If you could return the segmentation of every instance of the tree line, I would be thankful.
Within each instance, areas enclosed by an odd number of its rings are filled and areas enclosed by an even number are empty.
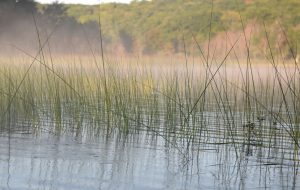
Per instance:
[[[246,52],[246,45],[251,48],[251,56],[259,57],[268,52],[267,33],[272,46],[277,53],[282,53],[286,57],[291,57],[293,53],[297,52],[297,48],[300,38],[300,13],[297,9],[300,5],[300,0],[288,0],[282,1],[274,0],[171,0],[133,1],[129,4],[111,3],[91,6],[85,5],[65,5],[57,3],[42,5],[30,0],[0,0],[0,43],[4,39],[14,39],[15,43],[32,44],[32,39],[36,39],[36,31],[32,16],[36,18],[41,37],[45,38],[56,27],[55,35],[51,38],[51,43],[55,50],[62,52],[68,51],[73,52],[83,52],[99,48],[99,22],[103,34],[102,38],[106,53],[145,54],[181,54],[185,52],[199,54],[198,44],[205,49],[209,42],[216,53],[221,54],[227,49],[239,38],[237,53],[241,55]]]
[[[276,49],[277,53],[284,52],[286,57],[291,56],[291,51],[297,51],[297,45],[300,39],[300,11],[298,11],[300,4],[300,0],[201,0],[157,0],[147,1],[134,1],[130,4],[105,4],[100,6],[67,5],[67,11],[68,15],[74,17],[78,21],[82,23],[92,21],[98,21],[100,14],[103,27],[103,32],[108,42],[113,46],[113,44],[122,44],[128,53],[139,51],[146,54],[152,54],[161,52],[170,53],[182,53],[185,45],[190,52],[197,46],[195,41],[205,47],[209,41],[220,52],[226,48],[228,41],[232,44],[238,35],[246,36],[247,42],[250,46],[252,55],[256,57],[263,56],[261,52],[268,52],[266,40],[265,29],[268,34],[272,45]],[[242,52],[246,52],[245,47],[245,40],[239,40],[239,45]]]

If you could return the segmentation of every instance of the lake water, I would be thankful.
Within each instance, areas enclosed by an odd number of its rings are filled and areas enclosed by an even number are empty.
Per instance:
[[[53,190],[110,189],[151,189],[159,189],[179,190],[186,189],[190,190],[197,189],[300,189],[299,180],[297,155],[290,144],[282,142],[279,137],[276,141],[282,148],[268,148],[255,145],[246,145],[240,144],[234,145],[230,143],[214,143],[210,140],[188,146],[188,142],[183,139],[174,139],[148,133],[144,131],[136,134],[130,134],[125,137],[120,135],[117,130],[109,135],[96,136],[83,135],[79,136],[67,131],[60,134],[55,134],[44,129],[35,130],[25,124],[20,124],[11,129],[10,134],[6,131],[1,132],[0,141],[0,189],[6,190],[45,189]]]

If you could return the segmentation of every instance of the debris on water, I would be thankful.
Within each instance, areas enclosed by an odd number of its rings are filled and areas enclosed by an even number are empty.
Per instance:
[[[257,116],[257,120],[260,121],[260,122],[265,120],[267,118],[264,116]]]
[[[247,128],[253,130],[255,126],[255,124],[253,122],[249,123],[251,122],[248,123],[243,125],[243,128]]]

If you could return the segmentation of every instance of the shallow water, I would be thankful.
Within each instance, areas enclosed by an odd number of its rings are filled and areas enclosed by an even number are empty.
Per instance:
[[[0,138],[0,189],[75,189],[179,189],[284,189],[299,189],[298,164],[292,146],[283,148],[265,148],[254,145],[247,146],[240,144],[234,146],[229,143],[212,143],[212,141],[187,146],[187,141],[176,139],[176,143],[162,136],[141,132],[137,134],[131,134],[126,137],[119,135],[117,130],[110,135],[91,137],[87,135],[75,136],[70,132],[55,134],[46,130],[33,130],[29,127],[23,127],[7,132],[2,132]]]

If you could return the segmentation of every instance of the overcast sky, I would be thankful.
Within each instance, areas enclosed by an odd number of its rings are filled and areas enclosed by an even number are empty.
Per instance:
[[[84,4],[99,4],[100,2],[102,3],[113,2],[128,3],[132,0],[59,0],[59,2],[64,3],[72,3],[79,4],[77,3]],[[55,1],[56,0],[36,0],[37,2],[44,3],[51,3]]]

